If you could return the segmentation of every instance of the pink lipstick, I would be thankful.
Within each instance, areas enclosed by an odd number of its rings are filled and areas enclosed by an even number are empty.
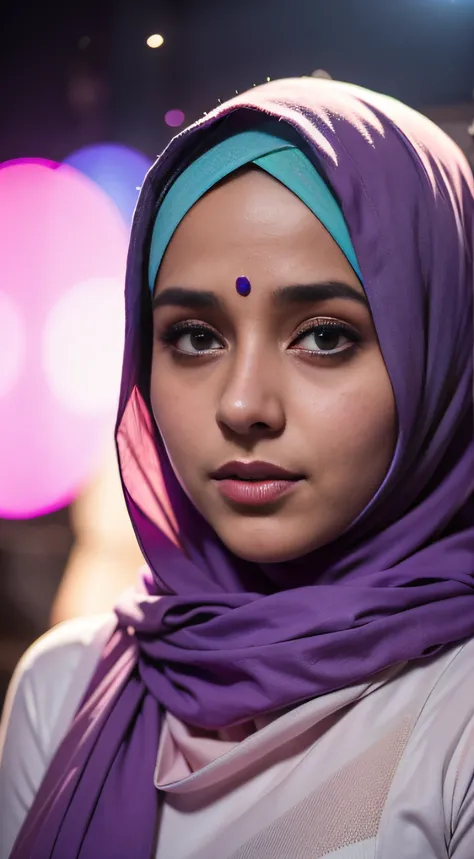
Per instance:
[[[211,475],[220,493],[226,498],[239,504],[250,506],[261,506],[273,502],[293,489],[305,477],[300,474],[296,474],[274,464],[258,461],[247,463],[235,461],[227,463]]]

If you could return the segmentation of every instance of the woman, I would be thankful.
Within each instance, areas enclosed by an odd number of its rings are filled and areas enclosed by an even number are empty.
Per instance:
[[[5,830],[3,854],[17,858],[256,859],[327,857],[334,859],[471,859],[474,854],[474,480],[472,370],[472,180],[462,154],[433,124],[397,102],[352,86],[324,80],[299,79],[272,82],[225,103],[173,141],[147,177],[136,213],[127,276],[127,335],[116,437],[127,506],[148,567],[140,593],[124,596],[113,617],[68,623],[52,631],[26,655],[12,684],[4,726],[3,794]]]

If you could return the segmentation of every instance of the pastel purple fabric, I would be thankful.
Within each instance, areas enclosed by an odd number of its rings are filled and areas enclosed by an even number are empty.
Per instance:
[[[80,709],[50,767],[14,849],[12,859],[151,859],[161,798],[152,781],[164,709],[192,725],[212,729],[235,724],[367,679],[390,665],[431,655],[446,645],[474,635],[474,464],[472,363],[473,337],[473,181],[467,164],[455,144],[425,118],[393,100],[350,85],[304,77],[267,83],[224,103],[173,140],[147,176],[134,218],[126,286],[126,342],[116,441],[128,510],[148,565],[140,593],[125,598],[117,608],[117,625]],[[381,489],[347,532],[333,544],[291,563],[258,566],[232,556],[188,501],[173,474],[149,410],[151,311],[145,272],[150,229],[161,196],[182,167],[221,136],[256,126],[270,115],[295,127],[340,203],[347,222],[396,399],[399,431],[394,459]]]

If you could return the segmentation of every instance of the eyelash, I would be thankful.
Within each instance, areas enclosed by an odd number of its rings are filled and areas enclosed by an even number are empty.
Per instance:
[[[349,356],[360,343],[362,337],[353,327],[339,321],[322,318],[317,324],[313,323],[302,329],[291,343],[297,343],[309,334],[330,329],[344,336],[351,342],[350,346],[341,350],[324,352],[304,349],[296,350],[318,360],[336,359],[336,355],[340,360]],[[223,349],[210,349],[193,352],[185,352],[176,346],[176,342],[182,335],[205,331],[211,335],[217,340],[221,340],[211,327],[201,322],[194,322],[186,321],[173,324],[160,335],[159,339],[165,347],[172,349],[177,359],[186,361],[204,358],[215,353],[220,353]]]

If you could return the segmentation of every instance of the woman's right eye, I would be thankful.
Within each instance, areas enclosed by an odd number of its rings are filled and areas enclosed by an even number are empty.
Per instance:
[[[186,325],[174,326],[163,335],[164,342],[181,353],[190,356],[222,350],[223,347],[213,331],[205,326],[199,325]],[[213,345],[217,343],[217,348]]]

